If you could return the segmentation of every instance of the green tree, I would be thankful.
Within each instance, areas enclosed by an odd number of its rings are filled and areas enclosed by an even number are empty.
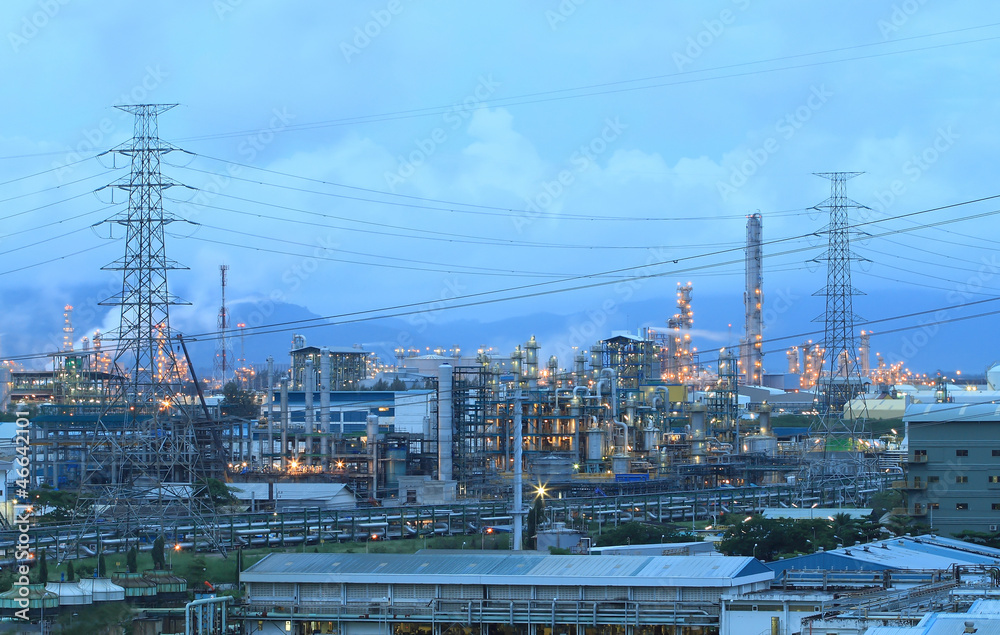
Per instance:
[[[383,379],[379,379],[372,387],[371,390],[376,391],[388,391],[390,388],[390,384]]]
[[[97,577],[107,577],[108,573],[105,556],[102,550],[98,556],[98,560]]]
[[[251,391],[240,389],[236,383],[230,380],[223,388],[223,400],[221,404],[221,409],[223,414],[237,417],[248,418],[255,418],[259,416],[259,407]]]
[[[202,481],[202,487],[198,495],[209,497],[215,506],[224,506],[236,503],[238,499],[227,484],[217,479],[209,478]]]
[[[164,547],[165,543],[163,536],[158,536],[154,541],[152,551],[151,553],[154,567],[155,569],[162,570],[166,568],[165,563]]]
[[[672,525],[660,525],[635,522],[628,522],[615,527],[604,530],[595,542],[595,546],[654,544],[680,542],[695,542],[703,540],[703,538],[680,530]]]
[[[69,560],[67,564],[66,573],[66,577],[68,582],[74,582],[76,574],[75,571],[75,567],[73,561]]]
[[[138,569],[138,550],[135,545],[128,550],[127,555],[127,568],[129,573],[137,573]]]
[[[44,585],[48,582],[48,577],[49,573],[48,568],[47,554],[45,549],[41,549],[37,578],[37,582]]]
[[[57,490],[48,485],[42,485],[39,489],[28,491],[28,499],[35,507],[40,523],[44,524],[65,523],[73,521],[78,499],[76,494],[67,490]]]
[[[396,392],[406,391],[407,389],[405,382],[396,376],[389,386],[389,390]]]
[[[529,540],[533,541],[544,516],[544,501],[542,496],[537,496],[533,505],[527,516],[527,536]]]
[[[870,504],[872,508],[872,517],[877,523],[886,513],[890,513],[895,508],[902,507],[903,503],[903,496],[901,491],[897,490],[887,490],[873,495]]]

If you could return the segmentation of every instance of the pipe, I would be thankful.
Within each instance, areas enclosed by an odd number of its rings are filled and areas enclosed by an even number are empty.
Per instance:
[[[374,501],[378,500],[377,495],[378,476],[377,473],[377,459],[378,416],[374,414],[369,414],[366,419],[367,437],[367,442],[371,465],[371,474],[372,486],[370,492],[370,498]]]
[[[265,384],[267,391],[268,408],[267,421],[267,455],[269,463],[266,467],[270,470],[273,466],[273,451],[274,429],[273,423],[274,413],[273,384],[273,356],[267,356],[267,366]],[[261,452],[261,465],[264,466],[265,456],[263,450]]]
[[[518,387],[515,391],[514,404],[513,438],[514,446],[514,463],[513,468],[514,476],[512,517],[514,533],[513,540],[513,551],[520,551],[522,547],[522,527],[523,503],[522,499],[523,475],[522,467],[523,451],[521,399],[521,391]]]
[[[282,471],[287,470],[287,438],[289,423],[289,406],[288,402],[289,378],[286,376],[281,378],[280,383],[280,402],[281,436],[280,461]]]
[[[617,390],[617,377],[615,369],[611,368],[602,368],[600,371],[599,376],[603,376],[606,372],[609,376],[611,392],[611,411],[612,419],[617,419],[618,415]]]
[[[313,399],[314,401],[315,382],[314,361],[310,358],[305,360],[305,363],[303,387],[305,391],[304,397],[305,409],[305,429],[306,433],[314,433],[314,420],[315,422]]]
[[[446,363],[439,366],[438,398],[438,481],[451,481],[453,477],[452,454],[453,432],[453,367]]]
[[[330,380],[331,364],[329,349],[325,347],[320,349],[320,434],[321,466],[325,468],[328,461],[330,438],[330,421],[331,417],[330,408],[330,396],[331,384]]]
[[[225,604],[234,599],[232,596],[221,596],[217,597],[198,599],[187,603],[184,608],[185,620],[185,635],[195,635],[195,631],[192,630],[191,617],[191,608],[208,604],[222,604],[221,632],[226,632],[226,611]]]

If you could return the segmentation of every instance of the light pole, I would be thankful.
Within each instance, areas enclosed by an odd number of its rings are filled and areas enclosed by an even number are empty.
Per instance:
[[[758,543],[755,543],[753,547],[752,554],[752,555],[756,560],[756,549],[758,545]]]

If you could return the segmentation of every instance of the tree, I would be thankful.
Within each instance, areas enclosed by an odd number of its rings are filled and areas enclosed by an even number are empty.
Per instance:
[[[40,522],[44,524],[53,523],[67,523],[72,521],[78,498],[73,492],[66,490],[57,490],[48,485],[43,485],[39,489],[28,491],[28,500],[36,507],[40,517]]]
[[[407,389],[405,382],[396,376],[389,386],[389,390],[396,392],[406,391]]]
[[[127,567],[129,573],[137,573],[138,569],[138,565],[137,561],[138,555],[138,550],[135,545],[128,550],[127,555]]]
[[[209,497],[215,506],[218,507],[235,504],[238,500],[228,485],[222,481],[213,478],[209,478],[202,481],[203,487],[199,495]]]
[[[75,571],[75,567],[73,561],[69,560],[67,564],[66,573],[66,577],[68,582],[74,582],[76,574]]]
[[[224,398],[221,404],[221,409],[223,414],[237,417],[250,418],[256,418],[259,414],[259,408],[252,392],[240,389],[236,383],[230,380],[223,388],[223,394]]]
[[[165,563],[164,547],[165,541],[163,536],[158,536],[154,541],[152,551],[151,553],[153,561],[154,569],[162,570],[166,568]]]
[[[38,573],[37,576],[37,582],[44,585],[48,583],[48,566],[46,550],[45,549],[41,549]]]
[[[387,391],[390,389],[390,385],[383,379],[379,379],[371,388],[372,391]]]
[[[97,577],[107,577],[107,568],[105,558],[103,551],[101,551],[98,556],[98,560]]]
[[[644,544],[654,544],[676,542],[696,542],[704,539],[689,533],[679,531],[674,525],[658,525],[635,522],[627,522],[616,527],[604,530],[595,542],[595,546],[607,546],[629,544],[635,545]]]

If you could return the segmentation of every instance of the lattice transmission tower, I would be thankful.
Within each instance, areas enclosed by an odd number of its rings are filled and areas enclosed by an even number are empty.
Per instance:
[[[862,319],[853,312],[853,296],[864,294],[852,285],[851,274],[852,261],[861,260],[850,248],[849,209],[869,209],[846,196],[846,181],[862,173],[856,172],[816,173],[831,182],[831,196],[814,209],[829,211],[829,223],[825,231],[828,235],[827,251],[812,261],[827,264],[827,285],[812,295],[825,297],[825,313],[812,321],[825,322],[821,371],[816,386],[816,393],[819,429],[828,436],[856,437],[859,431],[858,422],[863,422],[867,415],[863,399],[861,409],[845,413],[844,408],[856,397],[864,394],[854,330],[856,322]]]
[[[178,184],[160,175],[161,156],[177,149],[159,139],[157,117],[174,105],[141,104],[117,107],[135,116],[134,137],[113,150],[131,161],[131,173],[106,187],[128,193],[128,209],[105,221],[125,229],[125,255],[102,269],[122,273],[122,290],[100,304],[120,307],[120,325],[113,337],[116,344],[112,368],[117,381],[108,386],[107,398],[87,447],[81,477],[79,511],[84,522],[113,522],[129,537],[138,537],[141,526],[148,528],[158,522],[162,530],[170,520],[189,519],[205,527],[203,534],[218,547],[206,519],[214,513],[211,500],[204,492],[205,466],[202,462],[206,420],[194,420],[182,392],[188,367],[174,355],[175,338],[169,323],[169,306],[184,304],[168,291],[168,271],[186,268],[167,258],[164,238],[165,226],[180,219],[163,210],[163,191]]]
[[[228,281],[228,275],[229,265],[223,264],[220,267],[221,291],[221,304],[217,322],[218,330],[215,363],[215,371],[219,389],[224,388],[228,380],[228,376],[235,368],[233,351],[228,332],[230,328],[230,321],[228,308],[226,302],[226,289]]]

